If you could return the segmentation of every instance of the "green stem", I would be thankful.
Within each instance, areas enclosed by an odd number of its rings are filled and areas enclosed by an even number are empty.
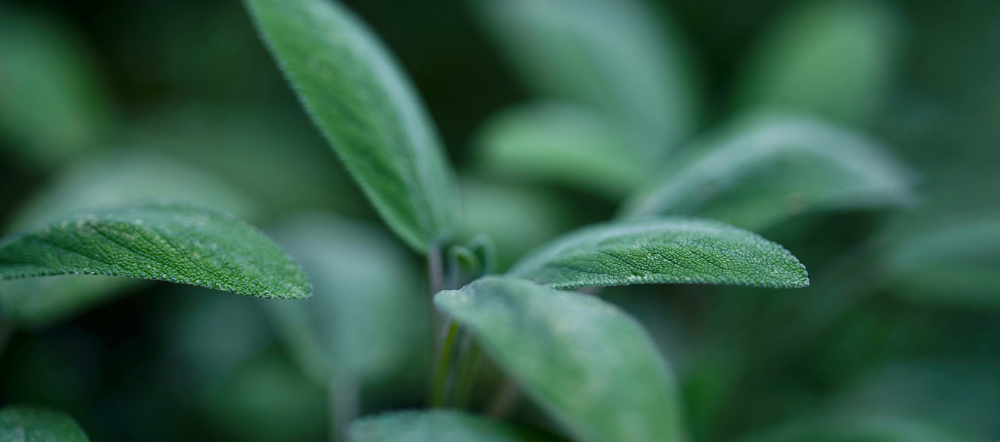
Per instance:
[[[331,442],[348,442],[348,429],[350,424],[358,415],[360,408],[360,396],[359,385],[352,379],[346,376],[333,375],[328,390],[328,397],[331,416]]]
[[[453,349],[459,329],[458,323],[449,319],[443,332],[439,336],[435,359],[436,363],[434,371],[431,393],[430,405],[434,408],[439,408],[443,406],[447,392],[448,376],[450,371]]]
[[[472,388],[479,370],[481,358],[481,349],[478,343],[470,334],[466,333],[463,337],[463,350],[460,358],[459,373],[454,401],[454,405],[459,408],[465,408],[468,404]]]

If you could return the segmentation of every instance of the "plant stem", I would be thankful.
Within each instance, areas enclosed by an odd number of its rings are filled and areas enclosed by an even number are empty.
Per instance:
[[[508,376],[502,386],[497,392],[487,409],[487,414],[492,417],[501,418],[506,417],[512,409],[514,404],[516,403],[520,395],[520,387]]]
[[[447,393],[448,381],[448,376],[450,371],[453,349],[459,329],[458,323],[449,319],[443,331],[439,336],[436,350],[435,365],[433,372],[433,379],[432,383],[430,405],[434,408],[438,408],[442,407]]]
[[[457,383],[456,393],[452,403],[459,408],[465,408],[471,395],[471,391],[480,365],[481,357],[481,349],[478,343],[470,334],[464,333],[462,340],[462,348],[459,365],[459,375]]]
[[[348,442],[348,429],[350,424],[358,415],[361,404],[359,385],[347,375],[333,375],[328,390],[328,398],[331,416],[331,442]]]

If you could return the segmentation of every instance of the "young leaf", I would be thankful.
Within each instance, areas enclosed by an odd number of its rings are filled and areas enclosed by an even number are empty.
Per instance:
[[[902,297],[918,300],[960,304],[1000,306],[1000,218],[983,218],[939,225],[917,232],[893,242],[882,259],[891,279],[891,288]]]
[[[10,406],[0,410],[0,441],[21,442],[87,442],[89,439],[73,418],[63,413],[33,407],[15,406]]]
[[[901,50],[903,27],[898,13],[881,0],[822,0],[798,4],[779,19],[758,44],[747,64],[737,98],[738,107],[779,106],[814,114],[847,124],[868,123],[887,98]]]
[[[79,214],[4,239],[0,244],[0,279],[6,280],[30,277],[72,274],[108,275],[167,281],[216,289],[244,295],[269,298],[305,298],[310,296],[311,286],[308,279],[298,265],[257,229],[230,216],[193,206],[173,203],[144,203],[118,208]]]
[[[691,215],[715,219],[748,229],[760,231],[788,217],[810,210],[837,210],[909,205],[913,201],[911,173],[880,145],[855,133],[808,118],[769,114],[752,116],[739,120],[721,132],[705,138],[684,156],[671,164],[661,177],[633,196],[623,206],[621,215],[634,217],[661,214]]]
[[[246,219],[254,219],[260,215],[260,210],[255,201],[240,191],[199,169],[160,154],[143,151],[116,151],[76,166],[57,177],[55,181],[16,213],[7,230],[22,230],[45,221],[57,219],[88,209],[116,206],[158,198],[192,202]],[[105,277],[78,278],[72,275],[44,278],[33,278],[0,282],[0,303],[3,307],[3,315],[19,325],[38,328],[100,302],[105,301],[140,282],[133,279]]]
[[[809,281],[805,267],[790,253],[782,247],[751,232],[713,221],[681,218],[654,218],[640,220],[611,222],[582,228],[559,238],[529,254],[511,268],[507,274],[557,288],[573,288],[589,286],[613,286],[655,283],[692,283],[746,285],[782,288],[808,287]]]
[[[855,416],[839,416],[807,419],[782,426],[741,440],[741,442],[798,442],[803,441],[826,442],[854,442],[858,441],[873,442],[971,442],[975,439],[957,432],[924,421],[898,417],[871,415],[859,415]]]
[[[384,414],[355,421],[350,428],[350,441],[355,442],[540,442],[554,440],[519,426],[460,412],[448,411],[410,411]]]
[[[527,84],[544,97],[594,106],[622,119],[638,141],[636,155],[639,159],[657,162],[696,129],[699,100],[692,74],[692,65],[681,42],[664,15],[649,10],[644,2],[635,0],[477,0],[486,26]]]
[[[381,231],[368,226],[322,214],[303,214],[285,220],[268,233],[294,258],[301,263],[314,285],[317,296],[302,302],[268,303],[280,331],[301,363],[313,377],[324,385],[329,384],[332,373],[357,382],[378,381],[401,370],[417,348],[424,348],[429,306],[421,302],[420,289],[422,285],[414,264],[399,245]]]
[[[86,48],[82,47],[83,38],[73,33],[67,24],[4,7],[0,11],[0,109],[0,136],[5,142],[0,147],[18,148],[17,152],[28,164],[42,168],[55,168],[69,162],[103,142],[114,128],[115,119]]]
[[[509,110],[492,119],[482,131],[478,143],[480,161],[487,170],[517,178],[530,178],[571,185],[618,200],[629,193],[650,176],[653,168],[635,154],[634,139],[618,122],[592,110],[565,104],[546,103],[526,106]]]
[[[389,52],[365,24],[338,2],[325,0],[245,0],[248,8],[255,19],[263,38],[312,118],[389,226],[414,249],[423,252],[431,244],[448,238],[457,232],[459,211],[457,186],[435,128],[407,78]]]
[[[594,297],[550,289],[520,279],[488,277],[479,280],[458,291],[444,291],[435,296],[435,304],[471,330],[491,355],[524,389],[536,401],[579,440],[586,442],[615,442],[682,441],[683,437],[676,387],[667,366],[640,324],[613,306]]]

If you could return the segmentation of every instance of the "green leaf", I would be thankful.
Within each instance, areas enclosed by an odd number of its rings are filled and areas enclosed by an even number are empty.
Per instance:
[[[17,212],[7,231],[22,230],[46,221],[55,220],[89,209],[117,206],[159,198],[192,202],[246,219],[257,219],[261,211],[256,202],[239,190],[199,169],[161,154],[145,151],[116,151],[100,156],[70,169],[56,178],[48,187],[30,199],[28,204]],[[71,315],[88,307],[109,300],[142,282],[134,279],[106,277],[79,278],[74,276],[57,276],[46,278],[33,278],[0,282],[0,303],[5,317],[22,326],[38,328]]]
[[[118,208],[79,214],[4,239],[0,244],[0,279],[6,280],[30,277],[72,274],[108,275],[168,281],[216,289],[244,295],[268,298],[307,298],[311,291],[309,280],[298,265],[257,229],[233,217],[198,207],[166,202],[137,204]]]
[[[89,439],[73,418],[63,413],[38,408],[21,406],[10,406],[0,410],[0,442],[87,442]]]
[[[270,231],[273,238],[301,263],[314,285],[317,296],[301,302],[267,303],[279,330],[299,361],[316,381],[326,385],[334,373],[345,379],[377,382],[408,367],[415,349],[426,348],[428,307],[421,293],[422,284],[414,264],[401,247],[383,232],[369,226],[314,212],[288,218]]]
[[[355,442],[541,442],[552,439],[544,437],[540,434],[517,425],[505,423],[492,419],[454,411],[409,411],[407,412],[388,413],[360,419],[354,422],[350,429],[350,441]]]
[[[900,296],[908,299],[949,304],[1000,307],[1000,251],[1000,218],[985,217],[953,221],[925,228],[894,241],[885,253],[882,260],[890,279],[890,288]]]
[[[638,220],[610,222],[586,227],[570,233],[530,253],[512,267],[508,274],[557,288],[573,288],[591,286],[613,286],[656,283],[689,283],[746,285],[782,288],[796,288],[809,286],[807,270],[794,256],[782,247],[751,232],[713,221],[682,218],[653,218]]]
[[[666,15],[649,10],[644,2],[637,0],[477,0],[486,27],[528,85],[542,96],[596,107],[620,118],[630,129],[638,143],[635,155],[642,160],[658,161],[696,129],[699,101],[691,60]]]
[[[660,214],[690,215],[714,219],[759,232],[786,218],[808,211],[865,209],[906,206],[913,202],[912,174],[881,145],[856,133],[808,118],[768,114],[756,114],[736,121],[724,130],[701,139],[687,154],[675,161],[655,180],[624,203],[621,215],[633,217]]]
[[[114,129],[115,117],[104,94],[92,58],[82,43],[85,39],[74,33],[68,24],[5,7],[0,10],[0,136],[5,142],[1,146],[17,149],[17,153],[34,167],[53,169],[68,163],[103,142]]]
[[[921,420],[910,419],[901,417],[870,415],[859,415],[857,416],[839,416],[803,419],[741,440],[741,442],[799,442],[803,441],[820,442],[854,442],[858,441],[873,442],[971,442],[975,439]]]
[[[683,437],[676,387],[667,366],[640,324],[613,306],[595,297],[550,289],[520,279],[488,277],[479,280],[458,291],[444,291],[435,296],[435,304],[473,332],[489,353],[522,387],[526,392],[579,440],[586,442],[616,442],[681,441]]]
[[[477,145],[481,163],[486,170],[522,180],[526,178],[566,184],[619,200],[649,178],[654,168],[635,154],[635,142],[625,128],[613,119],[589,109],[565,104],[543,103],[511,109],[493,118],[481,132]]]
[[[885,2],[878,0],[822,0],[797,4],[776,22],[752,51],[738,89],[737,103],[739,107],[762,106],[779,106],[804,111],[848,124],[867,123],[874,117],[888,97],[902,48],[903,24],[899,14]]]
[[[389,226],[414,249],[423,252],[433,243],[448,239],[457,232],[459,211],[457,186],[437,133],[411,83],[390,53],[365,24],[338,2],[323,0],[247,0],[246,4],[254,17],[264,40],[312,118]]]

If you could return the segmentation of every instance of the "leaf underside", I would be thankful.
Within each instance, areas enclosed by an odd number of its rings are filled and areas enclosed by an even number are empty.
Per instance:
[[[87,442],[89,439],[73,418],[63,413],[39,408],[20,406],[11,406],[0,410],[0,441],[23,442]]]
[[[639,191],[624,204],[620,214],[627,218],[654,215],[689,215],[714,219],[752,230],[760,231],[794,215],[810,211],[859,209],[907,206],[913,202],[912,174],[881,145],[850,131],[805,117],[766,113],[753,114],[738,120],[724,130],[704,138],[685,155],[677,160],[646,188]]]
[[[413,248],[422,252],[432,243],[446,239],[457,232],[459,213],[457,184],[440,142],[439,136],[411,83],[390,53],[372,31],[359,19],[338,2],[323,0],[246,0],[247,5],[265,42],[311,117],[376,209],[391,228]]]
[[[359,419],[352,424],[350,430],[350,441],[355,442],[541,442],[550,439],[519,426],[461,412],[449,411],[410,411],[406,412],[390,413]]]
[[[574,439],[586,442],[609,441],[623,442],[680,441],[682,433],[676,387],[667,366],[641,325],[615,307],[595,297],[551,289],[515,278],[485,277],[457,291],[442,291],[434,298],[437,306],[470,329],[497,363],[509,373],[528,394],[574,435]]]
[[[228,215],[189,205],[165,202],[139,204],[89,213],[78,214],[7,238],[0,244],[0,279],[6,280],[31,277],[73,274],[106,275],[167,281],[216,289],[244,295],[268,298],[305,298],[310,296],[311,286],[309,280],[298,265],[257,229]]]
[[[783,288],[808,287],[809,281],[805,267],[790,253],[782,247],[751,232],[714,221],[683,218],[652,218],[650,219],[612,222],[586,227],[563,236],[527,255],[509,271],[509,275],[557,288],[573,288],[589,286],[613,286],[656,283],[686,283],[744,285]]]

